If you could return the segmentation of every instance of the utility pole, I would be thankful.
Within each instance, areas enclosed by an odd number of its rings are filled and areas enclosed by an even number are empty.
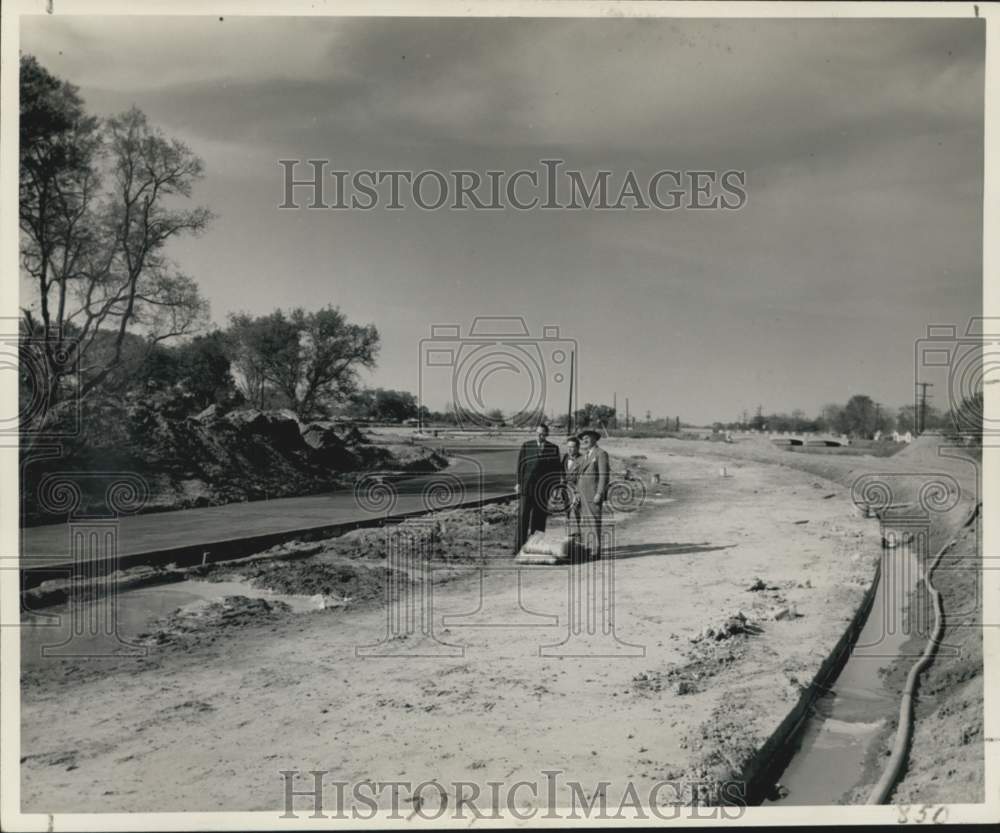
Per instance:
[[[574,418],[573,407],[574,385],[574,377],[575,351],[571,351],[570,357],[569,390],[567,418],[567,433],[570,434],[574,433]]]
[[[617,395],[616,390],[613,394],[613,409],[614,413],[612,419],[615,429],[619,428],[618,427],[617,402]]]
[[[934,385],[928,382],[920,382],[915,385],[921,388],[920,404],[917,416],[918,427],[917,434],[923,434],[926,426],[927,388]]]
[[[629,400],[627,396],[625,400],[626,409],[626,413],[625,426],[626,430],[629,430],[630,425],[630,421]]]

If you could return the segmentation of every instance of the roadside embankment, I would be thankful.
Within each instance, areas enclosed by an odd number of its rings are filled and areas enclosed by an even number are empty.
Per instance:
[[[409,437],[389,434],[365,435],[352,426],[322,421],[303,423],[291,412],[248,409],[221,411],[212,406],[196,416],[176,416],[142,402],[117,402],[88,406],[80,416],[80,434],[66,438],[60,457],[28,456],[23,460],[22,481],[23,524],[34,525],[65,521],[60,482],[67,481],[79,495],[78,513],[107,514],[108,477],[94,476],[96,472],[125,472],[145,483],[138,512],[154,512],[314,494],[350,484],[359,472],[381,471],[411,474],[441,470],[448,464],[444,456]],[[52,488],[45,484],[49,475],[57,479]]]

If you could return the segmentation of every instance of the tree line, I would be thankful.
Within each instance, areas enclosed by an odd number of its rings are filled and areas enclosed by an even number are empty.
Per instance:
[[[105,119],[88,113],[76,86],[51,74],[30,54],[20,58],[19,207],[21,279],[30,286],[30,303],[22,309],[19,336],[21,397],[23,422],[30,436],[41,436],[83,400],[174,388],[179,412],[221,403],[290,408],[303,418],[327,415],[357,392],[360,370],[374,368],[380,337],[374,325],[355,325],[334,305],[310,312],[300,308],[257,316],[242,312],[230,316],[227,328],[209,330],[209,307],[195,280],[167,256],[171,241],[205,232],[214,217],[206,207],[189,207],[194,187],[204,174],[203,161],[184,143],[163,133],[137,106]]]
[[[717,430],[751,430],[796,433],[812,432],[845,435],[853,438],[871,440],[877,435],[885,436],[895,431],[901,434],[940,431],[947,435],[971,437],[974,441],[981,433],[982,391],[969,396],[949,411],[943,412],[929,404],[919,407],[909,403],[894,410],[877,402],[870,396],[863,394],[852,395],[845,404],[827,403],[815,417],[809,418],[802,409],[787,413],[765,413],[759,405],[752,417],[745,410],[742,418],[728,423],[717,422],[712,425]]]

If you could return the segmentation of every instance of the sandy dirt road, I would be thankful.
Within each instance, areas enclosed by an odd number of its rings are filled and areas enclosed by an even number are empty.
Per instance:
[[[538,655],[567,638],[569,567],[511,570],[509,556],[493,559],[497,569],[435,586],[433,613],[444,656],[357,657],[356,647],[378,643],[387,630],[384,606],[294,615],[205,641],[186,650],[160,649],[139,667],[124,660],[95,673],[57,660],[23,688],[21,805],[26,812],[280,810],[285,796],[281,770],[324,770],[331,781],[438,781],[452,797],[456,783],[529,782],[509,799],[520,809],[548,804],[546,770],[558,770],[557,804],[569,805],[574,779],[588,796],[604,780],[612,807],[630,781],[642,797],[658,781],[737,778],[746,772],[842,634],[873,579],[878,527],[854,512],[847,489],[809,473],[733,459],[721,478],[719,459],[680,454],[652,444],[643,447],[645,474],[659,473],[673,488],[617,522],[613,593],[618,642],[584,646],[585,656]],[[718,629],[741,610],[757,625],[756,633],[696,640],[707,628]],[[782,608],[797,611],[795,617],[769,618]],[[390,790],[379,794],[379,805],[391,806]],[[295,806],[311,811],[312,799],[302,797]],[[747,590],[759,577],[768,590]],[[654,799],[668,802],[676,797],[666,790]],[[445,622],[482,607],[479,615]]]

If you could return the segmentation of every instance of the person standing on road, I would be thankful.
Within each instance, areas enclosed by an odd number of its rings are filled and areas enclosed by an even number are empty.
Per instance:
[[[578,482],[580,466],[582,462],[580,451],[580,439],[574,436],[569,436],[566,442],[567,450],[563,457],[561,466],[563,478],[562,485],[566,500],[566,514],[567,532],[570,536],[579,537],[580,507],[580,501],[578,491]]]
[[[552,491],[558,484],[561,477],[560,456],[557,446],[547,441],[549,430],[544,422],[537,426],[535,439],[524,443],[519,451],[516,479],[516,490],[519,497],[519,510],[514,552],[518,553],[529,536],[536,531],[545,531],[549,499]]]
[[[577,483],[577,487],[580,500],[580,523],[584,538],[582,542],[591,552],[594,557],[599,557],[601,549],[601,524],[602,506],[607,494],[610,467],[608,453],[597,446],[601,435],[595,430],[587,429],[579,433],[582,451],[582,458]]]

